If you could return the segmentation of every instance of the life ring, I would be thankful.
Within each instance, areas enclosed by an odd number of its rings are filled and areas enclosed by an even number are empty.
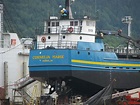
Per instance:
[[[44,44],[46,41],[46,37],[42,37],[41,40]]]
[[[69,28],[68,29],[68,30],[70,33],[73,32],[73,28],[71,27]]]

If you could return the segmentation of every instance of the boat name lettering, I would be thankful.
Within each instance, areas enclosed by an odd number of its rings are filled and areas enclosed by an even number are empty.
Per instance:
[[[36,59],[50,59],[51,57],[48,55],[44,56],[46,55],[41,55],[43,56],[34,56],[31,58]],[[53,60],[54,59],[63,59],[64,57],[64,55],[52,55]]]
[[[42,62],[53,62],[53,60],[42,60]]]
[[[33,56],[33,59],[50,59],[50,56]]]
[[[64,55],[53,55],[52,58],[57,59],[63,59],[64,57]]]

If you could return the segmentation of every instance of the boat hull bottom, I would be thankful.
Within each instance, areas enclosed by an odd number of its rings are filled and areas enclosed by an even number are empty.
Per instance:
[[[49,80],[62,80],[66,82],[66,85],[73,89],[76,94],[75,90],[77,93],[81,93],[83,92],[87,94],[92,94],[92,92],[95,93],[102,89],[102,88],[108,86],[113,80],[113,88],[116,89],[120,90],[129,89],[140,87],[140,73],[138,72],[115,72],[109,71],[111,72],[103,71],[87,71],[81,70],[69,71],[71,70],[66,71],[60,70],[62,71],[34,71],[30,72],[30,76],[33,78],[38,79],[40,81],[44,81],[42,82]]]

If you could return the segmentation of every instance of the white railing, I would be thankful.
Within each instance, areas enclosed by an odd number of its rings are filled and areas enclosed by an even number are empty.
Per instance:
[[[127,53],[127,48],[122,46],[117,47],[117,48],[109,46],[105,46],[105,51],[118,53],[125,54]],[[129,54],[140,54],[140,49],[138,48],[129,48],[128,51]]]
[[[48,27],[46,28],[50,31],[47,31],[47,33],[80,33],[81,32],[80,27],[82,26],[72,26],[68,25],[64,25],[62,26],[58,26],[54,27],[50,26],[52,27]],[[70,32],[69,29],[70,28],[72,28],[72,31]]]
[[[133,49],[128,49],[128,53],[131,54],[140,54],[140,50],[137,48],[131,48]],[[114,51],[117,53],[127,53],[127,49],[125,48],[118,48]]]
[[[77,47],[77,42],[73,41],[65,41],[61,42],[55,41],[49,41],[51,42],[46,42],[44,43],[38,42],[37,47],[37,49],[76,49]]]

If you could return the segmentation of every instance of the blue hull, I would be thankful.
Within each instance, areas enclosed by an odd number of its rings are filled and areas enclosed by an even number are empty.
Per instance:
[[[72,78],[79,80],[92,84],[97,87],[104,87],[108,85],[111,81],[115,79],[116,81],[114,84],[114,88],[119,89],[128,89],[133,88],[140,87],[140,61],[118,60],[115,54],[114,53],[104,52],[91,51],[79,50],[69,50],[71,49],[59,50],[52,49],[50,50],[32,50],[30,53],[30,63],[29,61],[30,76],[39,80],[42,81],[50,79],[56,79],[60,78],[65,79],[74,79]]]

